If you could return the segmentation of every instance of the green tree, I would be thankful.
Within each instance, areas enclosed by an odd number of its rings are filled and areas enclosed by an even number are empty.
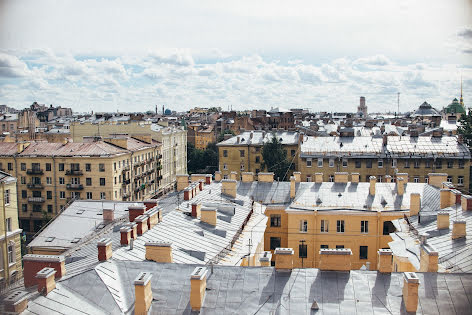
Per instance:
[[[460,119],[459,120],[459,125],[457,129],[457,133],[463,136],[464,143],[468,146],[469,150],[471,149],[472,145],[472,109],[469,109],[467,114],[462,114]]]
[[[227,129],[223,131],[218,135],[217,142],[220,142],[224,140],[224,135],[227,134],[232,134],[230,135],[235,136],[235,134],[232,130],[228,129]]]
[[[276,180],[277,178],[281,181],[287,180],[289,170],[290,166],[290,163],[287,159],[285,151],[282,146],[281,142],[276,138],[275,134],[273,134],[271,141],[264,144],[262,151],[263,162],[262,165],[263,169],[267,169],[268,172],[274,172]]]
[[[189,143],[187,145],[187,168],[189,174],[198,173],[214,172],[217,168],[218,164],[218,156],[216,144],[210,143],[205,150],[196,149],[193,144]]]

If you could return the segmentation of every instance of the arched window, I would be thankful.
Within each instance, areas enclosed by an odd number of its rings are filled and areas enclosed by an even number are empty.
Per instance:
[[[8,249],[8,264],[11,264],[15,262],[15,245],[13,241],[9,241],[7,249]]]

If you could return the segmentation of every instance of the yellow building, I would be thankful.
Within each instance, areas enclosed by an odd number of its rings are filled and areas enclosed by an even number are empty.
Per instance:
[[[203,150],[205,150],[209,143],[216,143],[216,139],[215,134],[213,129],[213,125],[211,125],[204,128],[195,128],[194,130],[195,142],[195,148]]]
[[[268,221],[264,239],[265,249],[273,251],[277,248],[294,248],[293,267],[309,267],[320,268],[320,249],[350,249],[352,255],[349,260],[349,269],[359,269],[364,266],[374,271],[377,267],[378,258],[377,253],[379,249],[388,248],[388,244],[392,239],[389,234],[395,231],[392,221],[409,214],[411,194],[422,197],[434,192],[434,188],[426,184],[420,183],[406,183],[400,176],[397,183],[378,183],[374,176],[369,183],[360,183],[358,175],[340,172],[335,174],[335,182],[321,182],[322,174],[318,174],[316,183],[298,182],[299,173],[295,173],[290,182],[290,193],[291,199],[289,203],[268,204],[266,211]]]
[[[17,193],[16,184],[16,179],[8,174],[0,171],[0,200],[1,204],[0,215],[1,220],[0,229],[0,286],[10,283],[21,278],[22,274],[21,253],[21,242],[20,235],[22,231],[19,227],[18,216],[18,209],[16,197]]]
[[[290,177],[291,171],[298,170],[298,141],[299,137],[297,132],[278,131],[274,132],[256,131],[247,131],[217,144],[219,157],[219,170],[223,178],[230,178],[231,172],[236,172],[238,180],[241,176],[242,172],[252,172],[257,175],[260,172],[264,172],[262,165],[263,161],[262,150],[264,143],[271,141],[274,134],[281,143],[286,153],[287,159],[291,164],[290,173],[288,171],[286,181]]]
[[[137,135],[133,137],[119,136],[107,138],[102,141],[86,143],[64,143],[66,144],[37,142],[27,143],[0,143],[0,167],[15,175],[18,179],[17,187],[18,193],[15,197],[18,201],[20,225],[26,233],[37,232],[47,219],[54,217],[59,212],[72,200],[76,199],[99,200],[123,200],[127,201],[148,199],[156,195],[160,191],[161,171],[161,164],[160,143],[153,141],[149,135]]]

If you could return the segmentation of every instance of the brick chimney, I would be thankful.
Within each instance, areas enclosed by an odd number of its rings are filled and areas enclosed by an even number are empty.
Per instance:
[[[147,232],[148,228],[148,216],[146,215],[141,215],[137,217],[136,216],[135,221],[137,225],[137,235],[140,236]]]
[[[235,180],[228,179],[224,179],[221,181],[222,185],[221,192],[224,194],[231,196],[232,198],[236,198],[237,186],[237,181]]]
[[[159,262],[164,263],[172,263],[173,261],[171,242],[155,241],[150,241],[145,243],[145,259],[147,260]]]
[[[137,315],[143,315],[148,314],[149,309],[150,309],[153,298],[151,286],[151,282],[152,274],[148,272],[140,272],[134,281],[135,293],[135,306],[134,313]]]
[[[335,183],[347,183],[348,181],[348,172],[335,172]]]
[[[201,179],[200,181],[199,179],[198,186],[199,191],[203,191],[203,187],[204,187],[205,180]]]
[[[235,180],[239,179],[238,178],[237,173],[236,171],[231,171],[230,174],[230,179]]]
[[[454,220],[453,223],[452,239],[456,239],[466,237],[466,221],[464,220]]]
[[[130,236],[132,239],[136,239],[138,235],[137,234],[137,224],[134,222],[130,222],[125,225],[131,228],[131,232]]]
[[[26,310],[28,303],[28,296],[30,293],[26,291],[22,290],[16,290],[11,293],[3,300],[4,306],[6,312],[10,312],[16,314],[20,314],[25,310]]]
[[[358,173],[351,173],[351,183],[359,183],[360,179],[360,174]]]
[[[450,195],[451,199],[450,203],[453,205],[460,205],[461,203],[461,198],[462,194],[459,190],[455,189],[452,189]]]
[[[438,188],[442,188],[442,183],[447,181],[447,178],[448,174],[444,173],[429,173],[428,175],[429,181],[429,185],[431,185]]]
[[[260,257],[259,259],[260,265],[261,266],[265,267],[269,267],[271,264],[272,255],[270,251],[264,251]]]
[[[159,219],[160,209],[156,207],[155,207],[145,213],[148,217],[148,230],[152,229],[153,227],[159,223]]]
[[[437,213],[437,228],[438,230],[445,229],[449,229],[450,225],[449,213],[444,211],[441,211]]]
[[[440,189],[440,209],[448,208],[449,207],[453,205],[451,202],[452,199],[450,193],[451,195],[451,190],[446,188],[442,188],[444,189]]]
[[[292,248],[276,248],[274,252],[275,258],[275,267],[277,271],[291,271],[293,268],[293,260],[294,252]]]
[[[101,261],[105,261],[111,258],[112,256],[112,242],[110,238],[104,238],[97,242],[98,256],[98,260]]]
[[[419,279],[415,272],[403,272],[404,278],[403,289],[402,291],[405,308],[407,312],[416,312],[418,304],[418,295]]]
[[[369,194],[373,196],[375,195],[376,189],[376,181],[377,181],[375,176],[370,176],[369,179],[370,186],[369,187]]]
[[[24,283],[25,287],[30,287],[36,285],[37,282],[35,278],[38,271],[46,267],[50,267],[56,270],[55,278],[60,278],[66,274],[65,264],[65,260],[64,256],[50,255],[44,255],[28,254],[23,257],[23,267]]]
[[[202,307],[206,289],[207,275],[208,271],[206,267],[196,267],[192,273],[190,277],[191,286],[190,295],[190,304],[193,311],[199,311]]]
[[[222,178],[221,174],[221,171],[215,171],[215,181],[219,182],[219,180],[220,182]]]
[[[146,210],[146,206],[142,205],[132,205],[128,206],[129,221],[132,222],[134,222],[135,218],[143,214]]]
[[[131,235],[131,230],[132,230],[129,226],[125,226],[120,228],[120,233],[121,237],[120,242],[121,245],[127,245],[130,243]]]
[[[201,211],[201,204],[196,203],[192,203],[192,209],[191,216],[197,218],[201,216],[200,209]]]
[[[463,211],[471,211],[472,209],[472,196],[468,195],[462,195],[461,200],[461,206]]]
[[[201,209],[201,221],[211,225],[214,226],[218,225],[217,224],[217,210],[213,208],[209,208],[203,207]]]
[[[392,181],[392,177],[389,175],[385,175],[385,182],[387,183],[391,183]]]
[[[258,181],[261,182],[267,182],[272,183],[274,180],[274,173],[272,172],[260,172],[258,175]]]
[[[320,264],[319,269],[322,270],[347,271],[351,270],[351,261],[352,253],[351,249],[347,248],[342,248],[340,249],[321,249],[319,253],[320,255]]]
[[[411,193],[410,196],[410,216],[418,215],[419,212],[421,208],[421,200],[420,193]]]
[[[145,210],[147,211],[157,206],[158,204],[158,200],[156,199],[151,199],[147,200],[144,200],[144,205],[146,208]]]
[[[103,209],[103,220],[106,222],[110,222],[114,220],[114,209]]]
[[[212,175],[210,174],[206,174],[205,177],[205,183],[206,185],[210,185],[212,182]]]
[[[56,288],[55,277],[56,271],[54,268],[46,267],[42,269],[36,274],[37,283],[38,287],[37,288],[38,292],[44,295],[45,296],[50,292]]]
[[[437,272],[438,270],[438,253],[436,249],[432,246],[426,243],[422,243],[420,247],[420,272]]]
[[[296,194],[296,183],[295,178],[296,177],[292,176],[290,178],[290,198],[294,198]]]
[[[179,174],[181,175],[176,175],[177,183],[177,191],[181,191],[185,188],[188,187],[189,183],[189,175],[187,174]]]
[[[320,172],[316,173],[315,174],[315,183],[322,183],[323,181],[323,173],[318,173]]]
[[[295,181],[298,183],[299,182],[301,182],[301,172],[293,172],[293,176],[295,177]]]
[[[378,264],[377,268],[379,272],[384,273],[391,273],[393,269],[393,253],[391,249],[379,249],[378,252]]]
[[[254,180],[254,173],[252,172],[243,172],[242,175],[242,182],[253,182]]]
[[[405,190],[405,185],[406,181],[404,177],[397,177],[397,193],[400,197],[401,196],[404,194]]]

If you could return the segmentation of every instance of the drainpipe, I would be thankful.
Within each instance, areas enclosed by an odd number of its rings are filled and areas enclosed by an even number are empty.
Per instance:
[[[10,277],[9,271],[8,252],[7,230],[6,222],[6,218],[5,199],[5,187],[4,189],[5,184],[6,183],[2,182],[2,194],[3,198],[2,205],[3,216],[4,220],[3,221],[4,235],[5,251],[6,263],[6,271],[5,278],[7,279],[6,283],[9,283]],[[4,261],[5,263],[5,258],[2,258]]]

